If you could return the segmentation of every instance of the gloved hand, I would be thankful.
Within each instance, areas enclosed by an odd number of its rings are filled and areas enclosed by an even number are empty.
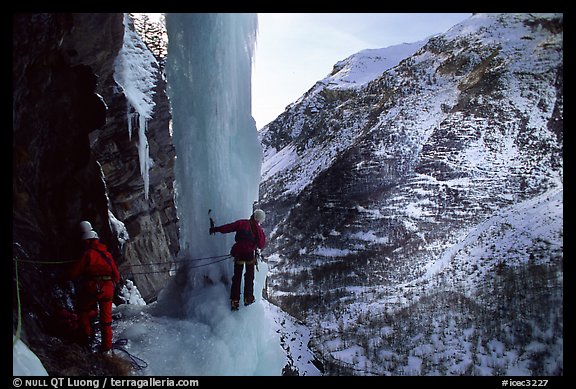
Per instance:
[[[214,227],[211,227],[209,230],[209,234],[212,235],[216,233],[216,231]]]

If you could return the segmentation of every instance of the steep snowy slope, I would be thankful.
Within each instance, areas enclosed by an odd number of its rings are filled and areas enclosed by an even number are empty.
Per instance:
[[[357,90],[380,76],[383,72],[392,68],[413,54],[427,42],[421,41],[416,43],[398,45],[383,49],[368,49],[347,58],[337,63],[330,75],[320,81],[300,99],[289,107],[290,116],[301,116],[291,125],[289,138],[285,138],[284,129],[275,127],[275,121],[266,127],[264,144],[268,145],[262,169],[263,181],[279,173],[287,180],[283,188],[285,193],[297,193],[303,189],[318,172],[324,170],[331,162],[337,153],[349,145],[355,139],[357,126],[353,126],[344,133],[338,124],[333,122],[326,131],[329,134],[322,134],[323,128],[315,128],[314,138],[322,137],[323,142],[308,138],[310,127],[306,120],[307,116],[316,116],[320,110],[326,109],[324,101],[336,99],[342,93],[344,97],[355,95]],[[295,145],[286,147],[286,140],[276,144],[278,138],[300,143],[306,138],[314,143],[307,143],[303,151]],[[291,113],[293,109],[297,114]]]
[[[383,48],[375,57],[362,52],[337,64],[332,74],[318,83],[261,132],[264,154],[261,196],[268,213],[272,275],[268,281],[269,299],[308,323],[314,342],[331,374],[562,374],[562,315],[563,60],[563,15],[541,14],[477,14],[443,34],[414,45],[390,64]],[[458,334],[442,349],[459,351],[460,364],[434,354],[437,339],[449,327]],[[360,69],[378,69],[383,73],[377,77],[369,70],[363,78]],[[376,56],[382,58],[380,67],[374,65]]]

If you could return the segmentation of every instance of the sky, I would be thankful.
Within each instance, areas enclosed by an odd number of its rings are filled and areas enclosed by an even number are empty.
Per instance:
[[[332,70],[334,64],[361,50],[381,48],[403,43],[412,43],[438,33],[444,33],[456,24],[468,18],[471,13],[258,13],[258,35],[252,73],[252,114],[256,122],[256,128],[260,129],[281,114],[289,104],[293,103],[314,85],[318,81],[326,77]]]

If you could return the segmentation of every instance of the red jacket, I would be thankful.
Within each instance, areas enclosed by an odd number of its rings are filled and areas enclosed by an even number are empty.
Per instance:
[[[252,216],[250,220],[244,219],[238,220],[232,223],[213,228],[217,232],[225,233],[236,232],[235,240],[236,242],[233,246],[230,253],[235,258],[246,256],[252,256],[256,248],[263,249],[265,246],[266,240],[265,235],[262,229]]]
[[[77,279],[83,276],[87,278],[102,276],[110,276],[112,281],[116,284],[120,281],[120,276],[114,260],[111,254],[107,251],[107,247],[96,239],[90,239],[87,248],[79,260],[73,263],[68,273],[69,278],[73,279]]]

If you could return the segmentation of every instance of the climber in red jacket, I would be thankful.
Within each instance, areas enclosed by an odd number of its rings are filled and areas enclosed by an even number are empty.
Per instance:
[[[238,310],[239,306],[241,279],[245,264],[246,270],[244,277],[244,306],[252,304],[255,300],[253,292],[253,285],[256,257],[255,253],[256,249],[264,249],[266,240],[265,235],[260,225],[265,219],[265,212],[257,208],[253,213],[249,220],[245,219],[238,220],[232,223],[210,228],[210,235],[216,232],[225,233],[236,232],[235,239],[235,244],[232,246],[230,254],[234,257],[234,274],[232,279],[232,283],[230,297],[232,310]]]
[[[102,340],[100,351],[105,353],[112,348],[112,303],[116,285],[121,279],[113,257],[108,251],[106,246],[99,241],[97,233],[92,228],[89,222],[83,221],[80,225],[83,240],[85,244],[85,250],[79,260],[74,262],[67,273],[67,277],[72,280],[81,279],[81,286],[76,307],[80,326],[88,344],[94,334],[91,325],[91,320],[99,308]]]

